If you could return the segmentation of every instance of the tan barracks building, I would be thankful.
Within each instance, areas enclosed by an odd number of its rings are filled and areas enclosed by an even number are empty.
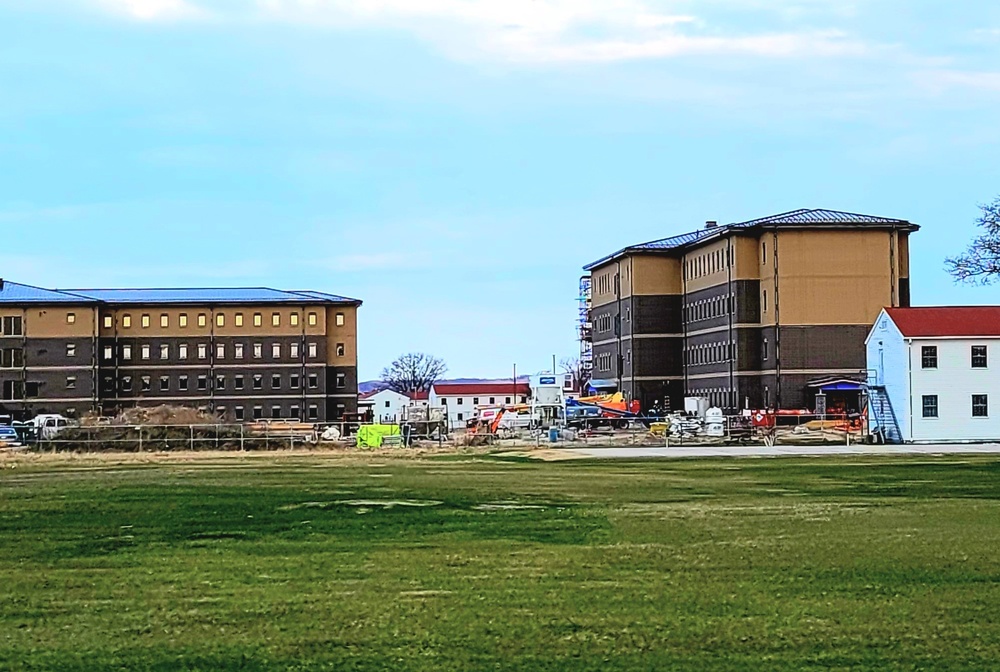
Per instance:
[[[884,307],[907,307],[910,303],[909,234],[920,229],[909,221],[826,210],[802,210],[721,226],[709,221],[703,229],[623,249],[585,267],[591,273],[592,293],[590,316],[594,365],[592,385],[600,390],[619,390],[649,408],[654,401],[665,401],[674,409],[683,408],[684,396],[703,396],[730,413],[743,408],[812,408],[818,385],[839,378],[864,381],[866,361],[864,342],[868,331]]]
[[[25,419],[44,412],[77,416],[92,411],[108,415],[130,406],[171,404],[198,407],[235,421],[279,418],[331,423],[357,410],[357,313],[361,301],[314,291],[283,291],[266,288],[207,289],[124,289],[50,290],[0,280],[0,414]]]

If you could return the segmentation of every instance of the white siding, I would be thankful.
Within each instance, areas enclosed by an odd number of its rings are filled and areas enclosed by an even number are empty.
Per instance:
[[[997,371],[1000,366],[1000,339],[964,339],[913,339],[910,348],[909,366],[912,373],[912,409],[913,425],[911,440],[919,442],[1000,440],[1000,376]],[[975,345],[985,345],[988,349],[989,367],[984,369],[972,369],[971,348]],[[972,395],[987,394],[989,402],[989,418],[976,418],[972,417]],[[938,418],[922,418],[922,399],[923,395],[938,395]],[[938,369],[923,369],[922,364],[922,346],[936,346],[938,350]]]
[[[373,403],[373,413],[375,422],[385,424],[397,424],[402,420],[403,414],[403,409],[409,405],[410,399],[406,396],[391,390],[383,390],[367,398],[367,401]]]
[[[904,441],[911,441],[910,433],[909,364],[908,345],[902,334],[884,310],[867,340],[867,367],[870,376],[874,376],[875,384],[884,386],[897,419],[901,435]]]

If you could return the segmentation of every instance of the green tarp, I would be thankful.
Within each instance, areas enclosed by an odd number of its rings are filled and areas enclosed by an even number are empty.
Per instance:
[[[366,425],[359,428],[357,435],[357,447],[362,448],[378,448],[382,446],[384,442],[384,438],[388,436],[396,436],[400,434],[400,425]]]

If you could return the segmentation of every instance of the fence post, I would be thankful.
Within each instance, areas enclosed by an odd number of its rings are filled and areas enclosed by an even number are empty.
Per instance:
[[[143,441],[142,424],[137,427],[138,431],[138,451],[141,453],[143,450]]]
[[[265,423],[264,427],[265,431],[265,450],[269,450],[269,424]]]
[[[190,424],[189,428],[190,438],[189,446],[191,451],[194,451],[194,426]]]
[[[244,431],[244,427],[243,423],[240,423],[240,450],[245,453]]]

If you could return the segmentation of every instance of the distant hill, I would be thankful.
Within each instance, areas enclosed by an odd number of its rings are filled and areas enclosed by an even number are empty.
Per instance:
[[[444,379],[436,381],[442,384],[461,384],[510,382],[510,378],[455,378],[453,379]],[[384,385],[379,381],[376,380],[372,381],[367,381],[359,383],[359,394],[365,394],[380,389]],[[530,382],[530,376],[518,376],[518,382]]]

